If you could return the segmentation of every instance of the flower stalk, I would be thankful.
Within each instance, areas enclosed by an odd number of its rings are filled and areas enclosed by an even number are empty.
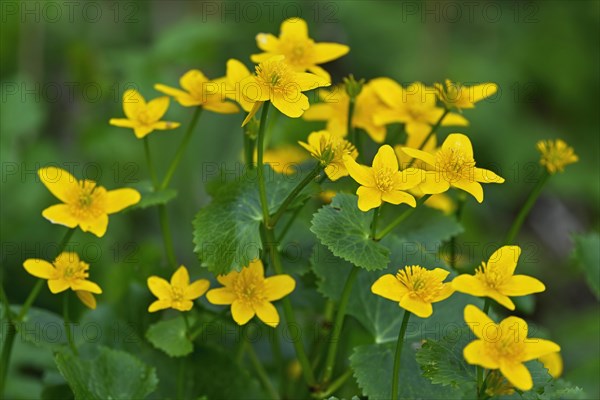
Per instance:
[[[392,381],[391,399],[396,400],[398,396],[399,377],[401,362],[401,357],[404,344],[405,334],[407,329],[408,323],[411,313],[407,310],[405,310],[402,322],[397,341],[394,361]]]
[[[375,240],[379,241],[386,236],[401,223],[407,218],[416,210],[418,206],[426,202],[431,195],[428,194],[420,198],[417,202],[417,207],[407,209],[394,220],[383,229],[380,233],[375,235]]]
[[[527,216],[541,193],[543,188],[547,181],[550,175],[545,169],[537,183],[530,193],[527,199],[514,221],[505,239],[505,244],[512,244],[514,240],[518,234]]]

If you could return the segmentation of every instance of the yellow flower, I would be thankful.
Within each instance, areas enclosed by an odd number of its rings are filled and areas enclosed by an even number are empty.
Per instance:
[[[496,324],[484,313],[475,306],[467,305],[464,311],[465,322],[473,332],[477,339],[467,345],[463,351],[464,358],[469,364],[478,365],[484,368],[494,370],[498,369],[512,385],[523,391],[530,390],[533,386],[532,378],[530,373],[523,363],[543,356],[547,354],[560,351],[560,347],[555,343],[547,340],[535,338],[528,338],[528,325],[523,319],[511,316]]]
[[[304,113],[303,118],[310,121],[327,121],[326,129],[333,134],[345,137],[347,133],[349,98],[343,85],[339,85],[331,90],[319,90],[319,96],[323,102],[311,105],[309,109]],[[380,124],[376,124],[374,120],[374,114],[379,110],[384,108],[384,105],[373,89],[371,83],[367,83],[363,87],[359,95],[357,96],[352,120],[353,127],[365,130],[372,140],[378,143],[383,143],[386,136],[386,127]]]
[[[263,162],[270,165],[273,170],[278,173],[287,175],[291,175],[297,172],[297,166],[307,159],[306,153],[304,152],[296,146],[289,145],[285,145],[280,147],[265,150],[263,157]],[[254,161],[256,164],[257,157],[257,153],[255,150],[254,155]]]
[[[89,274],[89,265],[80,259],[77,253],[69,252],[63,252],[51,263],[41,259],[27,259],[23,264],[26,271],[33,276],[47,280],[49,290],[54,294],[62,292],[68,289],[75,291],[84,291],[98,294],[102,293],[102,289],[95,283],[88,280]]]
[[[291,18],[284,21],[281,25],[279,38],[271,34],[259,33],[256,37],[257,45],[264,53],[252,55],[251,60],[257,63],[262,62],[271,57],[277,55],[285,56],[288,63],[296,72],[303,72],[307,70],[324,78],[330,81],[330,75],[318,65],[329,62],[341,57],[349,52],[349,47],[345,45],[333,43],[315,43],[312,39],[308,37],[308,28],[306,22],[300,18]]]
[[[144,137],[155,130],[164,130],[175,129],[181,125],[177,122],[160,121],[166,112],[169,106],[169,97],[161,97],[154,99],[147,103],[141,94],[133,89],[128,89],[123,96],[123,108],[127,119],[117,118],[110,119],[109,123],[114,126],[132,128],[136,137],[140,139]]]
[[[554,141],[549,140],[545,141],[539,141],[536,146],[541,154],[540,164],[545,167],[550,174],[554,174],[558,172],[563,172],[566,165],[578,162],[579,158],[574,152],[573,148],[569,146],[561,139],[557,139]]]
[[[242,94],[241,82],[246,78],[252,75],[249,69],[240,61],[236,59],[229,59],[226,64],[226,76],[215,80],[220,86],[221,91],[225,97],[230,99],[238,103],[242,107],[245,112],[250,112],[254,103],[247,100]]]
[[[431,194],[442,193],[453,187],[463,190],[474,196],[480,204],[483,200],[483,189],[480,183],[503,183],[505,180],[491,171],[475,167],[472,145],[468,137],[462,134],[456,133],[448,136],[438,151],[434,155],[424,151],[405,147],[401,150],[412,157],[424,161],[427,165],[426,178],[420,188],[424,193]]]
[[[341,137],[324,130],[312,132],[308,137],[308,143],[300,142],[298,143],[325,167],[325,172],[330,180],[335,181],[342,177],[347,176],[348,172],[345,166],[343,158],[346,155],[354,160],[358,155],[356,148],[352,144]]]
[[[227,101],[221,90],[221,86],[219,82],[210,80],[199,70],[194,69],[185,73],[180,79],[180,85],[183,90],[171,87],[161,84],[155,84],[154,88],[159,91],[175,98],[183,107],[190,107],[199,106],[207,110],[218,113],[227,114],[235,113],[239,111],[238,107],[234,104]]]
[[[386,125],[392,123],[404,123],[407,135],[415,135],[424,138],[445,112],[442,108],[436,106],[436,98],[434,90],[418,82],[413,83],[405,89],[390,78],[379,78],[372,81],[374,89],[388,108],[377,112],[374,117],[374,123],[381,125]],[[448,113],[442,121],[441,126],[468,126],[468,121],[459,114]]]
[[[118,212],[139,202],[141,198],[140,193],[133,189],[127,188],[108,191],[103,187],[98,185],[93,181],[85,179],[79,181],[66,171],[55,167],[48,167],[38,170],[38,176],[51,193],[64,203],[56,204],[45,209],[42,213],[43,217],[53,223],[62,225],[72,228],[78,226],[85,232],[89,231],[101,238],[105,234],[108,224],[108,215]]]
[[[543,356],[538,359],[544,366],[548,371],[551,376],[556,379],[562,375],[563,367],[563,361],[559,351],[554,353],[550,353]]]
[[[497,92],[497,85],[494,83],[484,83],[468,87],[458,83],[454,83],[449,80],[445,80],[445,87],[439,83],[435,83],[434,87],[440,100],[445,104],[448,109],[454,108],[460,111],[465,108],[475,108],[475,103],[493,95]]]
[[[242,94],[246,101],[253,102],[253,106],[242,125],[243,127],[256,113],[264,101],[269,101],[281,112],[289,117],[296,118],[301,116],[309,107],[308,97],[302,93],[319,87],[331,85],[329,80],[314,74],[294,71],[286,62],[283,56],[275,56],[260,63],[255,69],[255,74],[243,79],[240,83]]]
[[[147,285],[149,289],[158,299],[149,306],[148,311],[153,312],[168,308],[172,308],[181,311],[189,311],[193,306],[193,301],[203,295],[208,289],[210,284],[208,280],[204,279],[200,279],[190,283],[189,274],[185,266],[181,265],[173,274],[169,282],[162,278],[157,276],[152,276],[147,279]]]
[[[543,292],[545,288],[544,284],[535,278],[525,275],[514,275],[518,260],[522,251],[519,246],[503,246],[494,252],[490,257],[487,263],[483,262],[481,266],[476,270],[474,275],[469,275],[465,274],[457,276],[452,283],[454,290],[479,297],[489,297],[510,310],[514,310],[515,306],[509,296],[523,296],[535,293]]]
[[[452,295],[453,291],[452,286],[448,283],[443,283],[444,279],[448,276],[449,272],[440,268],[436,268],[433,270],[428,270],[420,266],[407,266],[403,269],[398,271],[397,275],[386,274],[373,283],[371,290],[374,294],[378,295],[390,300],[398,302],[400,307],[422,318],[427,318],[432,315],[433,311],[432,303],[439,302],[446,299]]]
[[[280,299],[292,292],[295,287],[295,281],[291,276],[283,274],[264,278],[264,266],[260,260],[254,260],[240,271],[233,271],[226,275],[221,275],[216,278],[224,287],[212,289],[207,293],[207,299],[210,303],[218,305],[231,305],[231,311],[234,321],[240,325],[244,325],[256,315],[266,324],[275,328],[279,323],[279,315],[272,302]]]
[[[91,292],[85,291],[77,291],[75,292],[80,301],[87,307],[91,309],[96,309],[97,304],[95,298]]]
[[[412,207],[416,207],[416,202],[414,197],[404,190],[413,188],[419,185],[422,181],[423,170],[415,168],[409,168],[402,171],[398,171],[398,162],[392,146],[385,145],[380,147],[373,160],[372,167],[360,165],[349,156],[344,156],[344,163],[351,177],[361,185],[356,192],[358,196],[358,208],[362,211],[367,211],[373,208],[379,207],[384,201],[393,204],[406,203]]]

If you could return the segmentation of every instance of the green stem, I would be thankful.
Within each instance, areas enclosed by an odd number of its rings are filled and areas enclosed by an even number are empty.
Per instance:
[[[191,333],[189,321],[185,312],[183,312],[181,313],[184,321],[184,323],[186,330],[186,334],[189,338],[190,333]]]
[[[268,394],[271,399],[276,400],[280,398],[276,390],[273,386],[268,376],[251,343],[248,343],[246,347],[246,352],[254,370],[255,370],[260,381],[263,387]]]
[[[348,105],[347,131],[347,137],[350,138],[352,142],[358,151],[358,157],[360,162],[361,158],[361,153],[362,148],[361,147],[360,138],[358,132],[354,128],[353,123],[353,119],[355,107],[355,98],[350,97]]]
[[[73,340],[69,315],[69,301],[70,295],[69,291],[65,291],[63,298],[63,313],[64,325],[66,333],[68,343],[72,350],[77,357],[78,352]]]
[[[450,240],[450,265],[452,269],[456,270],[456,260],[457,262],[456,255],[456,236],[452,236]],[[461,220],[465,202],[466,202],[466,197],[461,194],[459,198],[457,208],[455,214],[455,216],[458,223]]]
[[[281,243],[285,237],[287,233],[302,210],[307,203],[309,201],[307,200],[295,209],[281,231],[277,240],[278,243]]]
[[[330,341],[330,345],[327,354],[324,373],[322,381],[326,383],[329,381],[332,375],[341,333],[345,314],[347,306],[354,283],[360,270],[359,267],[354,266],[348,277],[344,286],[338,309],[336,316]]]
[[[0,368],[0,397],[4,398],[4,390],[6,383],[6,379],[8,371],[12,349],[16,335],[16,328],[15,321],[9,321],[6,332],[2,349],[1,361]]]
[[[156,173],[154,169],[153,163],[149,146],[149,140],[147,135],[143,139],[144,144],[145,156],[148,168],[152,181],[153,187],[156,191],[158,187],[158,179]]]
[[[277,329],[272,330],[273,335],[269,337],[269,339],[276,367],[278,369],[280,389],[280,393],[286,393],[286,388],[285,369],[284,360],[281,348],[281,345]]]
[[[202,111],[202,107],[197,107],[193,115],[192,119],[190,123],[182,141],[179,146],[175,155],[160,186],[160,189],[163,190],[167,188],[180,162],[192,136],[195,127]]]
[[[445,108],[443,113],[432,128],[431,130],[424,140],[420,145],[417,150],[423,150],[427,143],[431,138],[434,134],[435,135],[438,129],[441,125],[445,117],[446,117],[450,110],[446,108]],[[412,166],[416,160],[413,158],[409,163],[407,168]]]
[[[542,190],[550,175],[545,169],[541,176],[536,185],[530,193],[527,199],[513,223],[507,235],[505,240],[505,244],[512,244],[514,240],[519,232],[525,219],[541,193]]]
[[[431,195],[427,194],[419,199],[417,202],[417,207],[407,209],[394,220],[383,229],[380,233],[375,236],[375,240],[380,240],[390,233],[395,227],[401,223],[415,211],[419,205],[423,205]]]
[[[271,218],[270,217],[268,228],[272,229],[283,215],[289,206],[296,198],[305,187],[313,181],[315,177],[319,174],[322,168],[320,164],[317,164],[310,173],[306,175],[302,181],[291,191],[282,203],[279,208]]]
[[[259,129],[257,139],[257,169],[260,200],[263,214],[264,225],[268,228],[270,227],[269,218],[269,214],[265,182],[264,173],[264,164],[263,162],[264,148],[265,130],[269,107],[270,103],[268,101],[263,103]]]
[[[166,205],[162,204],[158,206],[159,217],[165,250],[166,255],[168,262],[173,268],[177,269],[177,263],[174,250],[169,224],[168,216],[166,208]]]
[[[251,138],[249,134],[244,131],[243,135],[244,149],[244,158],[245,166],[251,170],[254,166],[254,152],[256,143],[255,139]]]
[[[408,323],[411,313],[407,310],[405,310],[403,319],[400,331],[398,337],[397,341],[395,357],[394,362],[392,382],[392,393],[391,400],[397,400],[398,396],[398,392],[399,376],[401,361],[401,356],[404,343],[404,338]]]
[[[333,395],[352,375],[352,370],[348,370],[335,380],[328,386],[326,390],[322,392],[316,393],[313,397],[320,399],[327,398]]]
[[[371,225],[371,233],[370,235],[372,239],[375,239],[377,230],[377,225],[382,206],[382,205],[375,209]]]

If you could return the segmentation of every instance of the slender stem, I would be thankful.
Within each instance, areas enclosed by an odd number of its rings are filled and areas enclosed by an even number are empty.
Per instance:
[[[160,186],[160,189],[163,190],[167,188],[180,162],[192,136],[195,127],[202,111],[202,107],[197,107],[193,115],[192,119],[184,136],[171,163],[163,180]]]
[[[483,311],[486,315],[489,313],[489,309],[490,309],[491,302],[489,298],[485,298],[484,302],[484,306]]]
[[[158,180],[154,167],[149,146],[149,140],[147,135],[143,139],[144,144],[145,156],[147,164],[148,169],[151,177],[153,186],[155,190],[158,188]]]
[[[380,233],[376,235],[375,240],[380,240],[390,233],[395,227],[401,223],[415,211],[419,205],[423,205],[431,195],[427,194],[419,199],[417,202],[417,207],[407,209],[394,220],[383,229]]]
[[[444,111],[436,123],[432,128],[429,133],[419,147],[418,150],[423,150],[427,143],[431,138],[434,134],[435,135],[438,129],[441,125],[445,117],[446,117],[450,110],[446,108],[445,107]],[[415,161],[414,157],[409,163],[407,168],[412,166]]]
[[[524,221],[540,194],[545,184],[550,176],[545,169],[541,176],[536,185],[530,193],[527,199],[513,223],[506,237],[505,242],[507,244],[512,244],[514,240],[519,232]]]
[[[265,130],[269,107],[270,103],[268,101],[263,103],[257,140],[257,160],[259,193],[265,227],[270,228],[269,218],[269,214],[265,182],[263,157],[264,153],[264,146]]]
[[[305,201],[299,206],[295,209],[281,231],[277,240],[278,243],[282,242],[282,241],[298,216],[308,201],[308,199]]]
[[[362,149],[358,132],[354,128],[353,123],[353,119],[355,107],[355,99],[350,96],[348,106],[347,129],[347,137],[351,139],[352,142],[358,151],[358,158],[361,158]]]
[[[64,325],[69,346],[70,346],[74,354],[77,356],[78,352],[73,340],[69,315],[69,305],[70,291],[65,291],[63,298],[63,313]]]
[[[456,263],[457,259],[456,252],[456,236],[452,236],[450,240],[450,265],[452,269],[456,269]],[[466,202],[466,197],[461,194],[458,200],[457,208],[455,212],[455,216],[458,223],[461,220],[465,202]]]
[[[394,362],[392,382],[392,393],[391,400],[397,400],[398,396],[398,392],[399,376],[401,361],[401,356],[404,343],[404,338],[408,323],[411,313],[407,310],[405,310],[403,319],[397,342]]]
[[[289,206],[296,198],[305,187],[313,181],[315,177],[319,174],[322,168],[320,164],[317,164],[304,178],[288,195],[282,203],[279,208],[271,218],[270,218],[268,227],[272,229],[283,215]]]
[[[165,250],[166,255],[168,262],[173,268],[177,268],[177,263],[174,250],[169,224],[168,216],[166,208],[166,205],[162,204],[158,206],[159,217]]]
[[[382,206],[379,206],[379,207],[375,209],[371,225],[371,233],[370,235],[372,239],[375,239],[376,236],[378,219],[381,211]]]
[[[16,334],[16,328],[15,321],[9,321],[6,332],[2,349],[0,369],[0,397],[4,398],[4,390],[9,367],[10,359],[15,338]]]
[[[244,153],[244,161],[246,167],[252,169],[254,166],[254,153],[256,142],[257,141],[244,131],[243,133]]]
[[[190,326],[188,318],[186,313],[184,312],[181,313],[181,314],[183,318],[185,327],[186,329],[186,335],[189,337],[191,330],[190,331]]]
[[[347,306],[354,283],[360,270],[359,267],[354,266],[347,279],[343,290],[335,320],[332,333],[330,340],[330,345],[327,354],[324,373],[322,381],[325,383],[329,381],[332,375],[341,333],[345,314]]]
[[[253,347],[251,343],[248,343],[246,347],[246,353],[263,387],[268,394],[271,399],[275,400],[280,398],[276,390],[273,386],[264,368]]]
[[[326,390],[322,392],[316,393],[313,397],[320,399],[327,398],[334,394],[352,375],[352,370],[348,370],[335,380],[328,386]]]

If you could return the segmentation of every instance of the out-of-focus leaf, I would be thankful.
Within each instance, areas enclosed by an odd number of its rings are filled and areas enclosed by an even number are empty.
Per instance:
[[[597,232],[584,235],[578,235],[574,236],[575,247],[574,252],[574,258],[580,268],[584,273],[589,286],[598,299],[600,299],[600,236]]]
[[[193,343],[187,338],[185,322],[181,316],[167,320],[160,321],[150,326],[146,333],[146,338],[157,348],[163,351],[170,356],[175,357],[185,356],[193,351]]]

